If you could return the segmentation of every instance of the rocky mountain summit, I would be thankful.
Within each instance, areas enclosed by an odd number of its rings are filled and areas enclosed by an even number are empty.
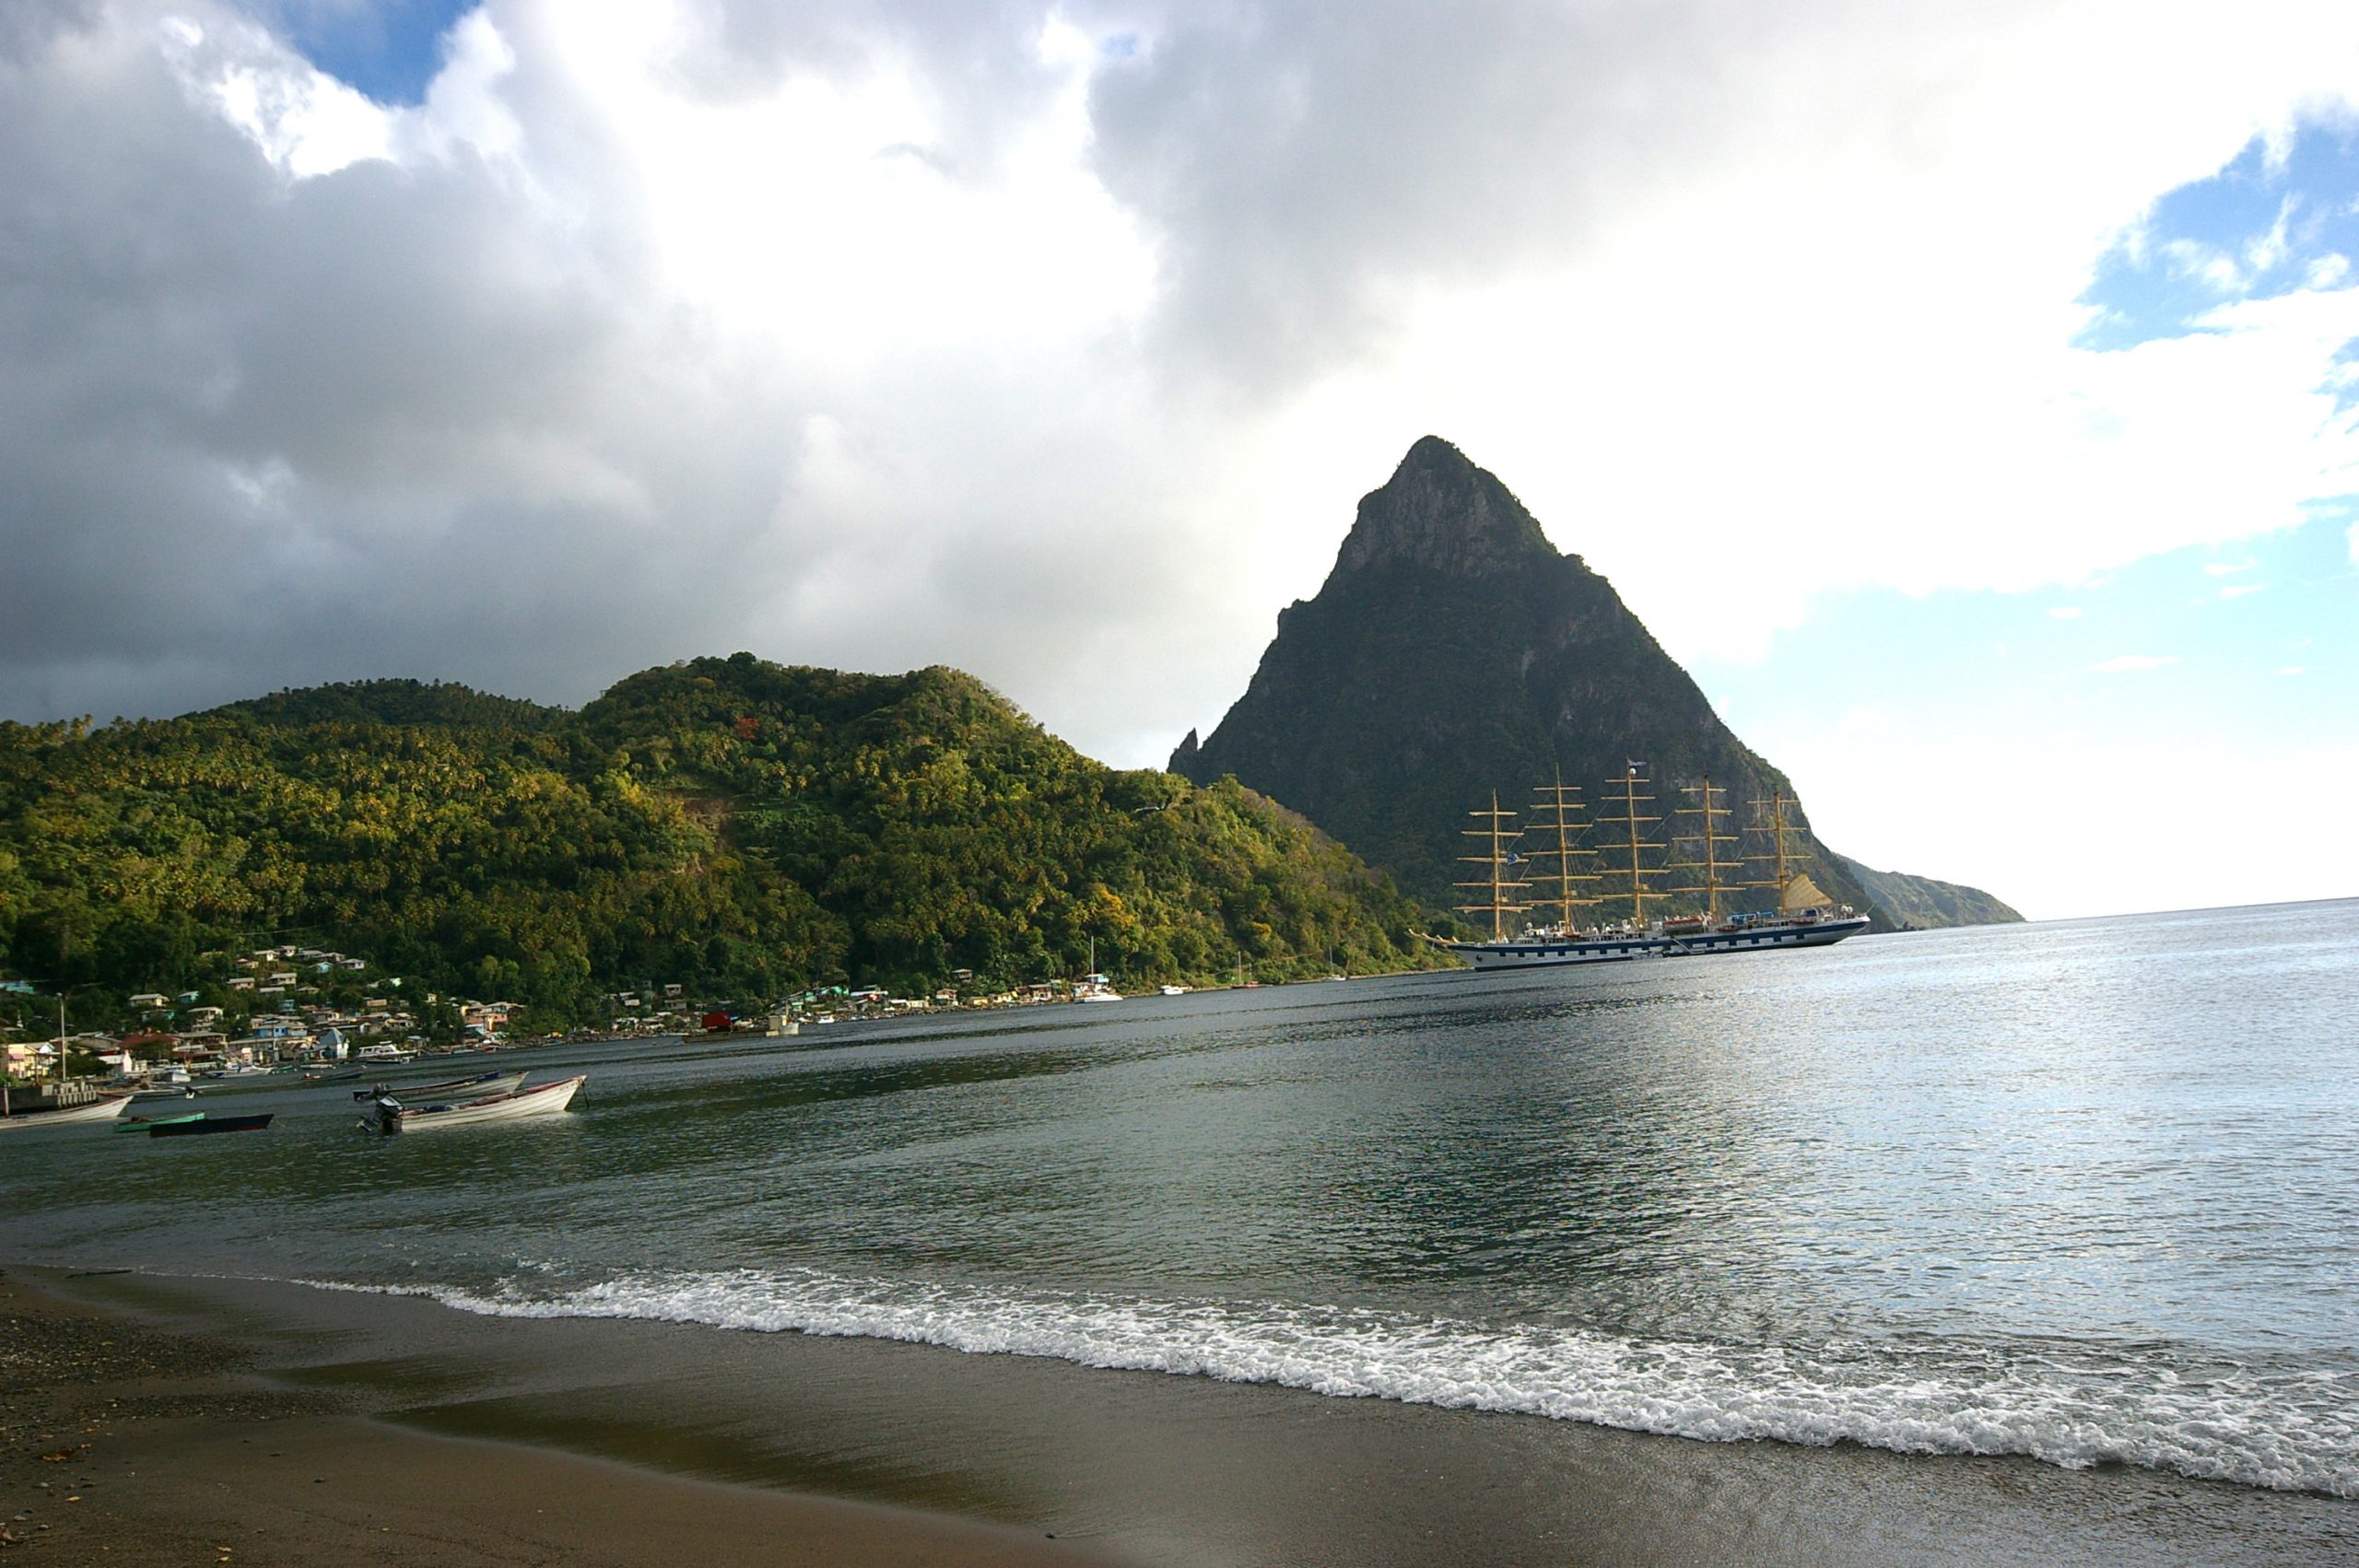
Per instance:
[[[1186,737],[1169,768],[1202,783],[1226,775],[1303,813],[1428,904],[1455,906],[1470,812],[1489,806],[1528,811],[1535,789],[1556,780],[1579,788],[1590,820],[1620,813],[1609,795],[1637,764],[1646,834],[1667,847],[1641,860],[1650,867],[1701,859],[1702,817],[1691,814],[1707,778],[1727,815],[1714,831],[1741,838],[1715,854],[1754,858],[1721,881],[1768,878],[1775,836],[1761,829],[1781,796],[1790,866],[1837,900],[1879,912],[1881,926],[1930,924],[1942,908],[1980,907],[1962,899],[1918,898],[1901,919],[1816,835],[1787,777],[1737,737],[1603,578],[1550,544],[1536,520],[1500,481],[1438,437],[1414,445],[1389,481],[1366,497],[1318,596],[1287,607],[1247,690],[1208,738]],[[1698,874],[1668,870],[1651,880],[1658,890],[1696,886]],[[1739,895],[1748,907],[1775,903],[1773,892]],[[1671,906],[1701,906],[1700,894]]]

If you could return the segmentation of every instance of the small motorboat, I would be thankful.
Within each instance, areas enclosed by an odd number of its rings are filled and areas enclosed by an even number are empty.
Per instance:
[[[524,1070],[495,1071],[464,1078],[411,1084],[376,1083],[352,1092],[354,1099],[368,1099],[391,1094],[417,1100],[477,1099],[512,1094],[520,1089],[528,1072]]]
[[[0,1129],[76,1125],[110,1120],[121,1115],[130,1102],[130,1096],[126,1094],[104,1098],[65,1108],[23,1111],[0,1117]]]
[[[140,1131],[164,1125],[194,1121],[203,1119],[205,1113],[202,1111],[189,1111],[158,1117],[123,1116],[115,1121],[112,1129],[118,1133]]]
[[[265,1129],[274,1119],[275,1112],[223,1117],[212,1117],[201,1113],[194,1117],[165,1119],[150,1124],[147,1129],[149,1137],[198,1135]]]
[[[563,1113],[587,1076],[577,1076],[507,1094],[481,1096],[452,1104],[405,1106],[390,1094],[380,1096],[359,1125],[364,1129],[389,1134],[519,1119]]]

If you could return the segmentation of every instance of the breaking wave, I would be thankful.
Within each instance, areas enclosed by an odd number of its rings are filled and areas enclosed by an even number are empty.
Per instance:
[[[2189,1366],[2183,1353],[2031,1342],[1909,1346],[1870,1340],[1787,1347],[1636,1339],[1586,1330],[1483,1325],[1353,1309],[1156,1301],[852,1279],[817,1270],[645,1273],[553,1293],[516,1281],[488,1292],[452,1287],[334,1287],[428,1296],[461,1311],[515,1317],[593,1317],[699,1324],[727,1329],[869,1338],[943,1346],[968,1352],[1044,1356],[1088,1366],[1277,1385],[1322,1394],[1533,1415],[1712,1442],[1768,1438],[1808,1445],[1849,1442],[1905,1453],[2027,1456],[2070,1469],[2114,1461],[2263,1488],[2359,1497],[2359,1376],[2347,1372]]]

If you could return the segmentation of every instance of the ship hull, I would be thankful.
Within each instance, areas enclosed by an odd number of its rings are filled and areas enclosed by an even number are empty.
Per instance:
[[[1530,938],[1491,942],[1455,942],[1442,944],[1468,959],[1473,973],[1628,962],[1643,958],[1714,956],[1725,954],[1826,946],[1865,930],[1870,923],[1866,917],[1848,916],[1820,920],[1758,922],[1714,930],[1597,938],[1562,939]]]

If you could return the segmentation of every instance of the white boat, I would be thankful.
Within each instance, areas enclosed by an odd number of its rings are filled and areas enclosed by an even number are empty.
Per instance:
[[[1187,994],[1190,989],[1186,986],[1168,983],[1161,985],[1158,989],[1161,995],[1168,997]]]
[[[352,1091],[353,1098],[363,1099],[387,1094],[420,1102],[454,1100],[473,1101],[515,1094],[521,1089],[527,1075],[526,1069],[503,1071],[495,1071],[464,1078],[411,1083],[376,1084]]]
[[[88,1124],[109,1120],[120,1116],[132,1100],[130,1093],[107,1095],[61,1109],[40,1109],[10,1112],[0,1116],[0,1129]],[[66,1033],[65,1001],[61,996],[58,1013],[59,1028],[54,1048],[61,1066],[71,1043]],[[0,1106],[6,1105],[7,1094],[0,1090]]]
[[[360,1126],[387,1134],[520,1119],[565,1112],[576,1092],[587,1081],[584,1074],[511,1094],[488,1095],[451,1104],[405,1106],[391,1096],[380,1096]]]
[[[1095,936],[1089,939],[1090,973],[1084,975],[1074,989],[1073,1000],[1077,1002],[1097,1002],[1118,1001],[1124,1000],[1121,994],[1112,989],[1108,976],[1095,971]]]
[[[405,1051],[395,1045],[381,1043],[361,1047],[352,1059],[358,1062],[377,1063],[389,1062],[395,1063],[405,1062],[415,1059],[417,1053]]]
[[[23,1111],[0,1117],[0,1129],[85,1124],[111,1120],[122,1114],[131,1100],[128,1094],[105,1098],[62,1109]]]

